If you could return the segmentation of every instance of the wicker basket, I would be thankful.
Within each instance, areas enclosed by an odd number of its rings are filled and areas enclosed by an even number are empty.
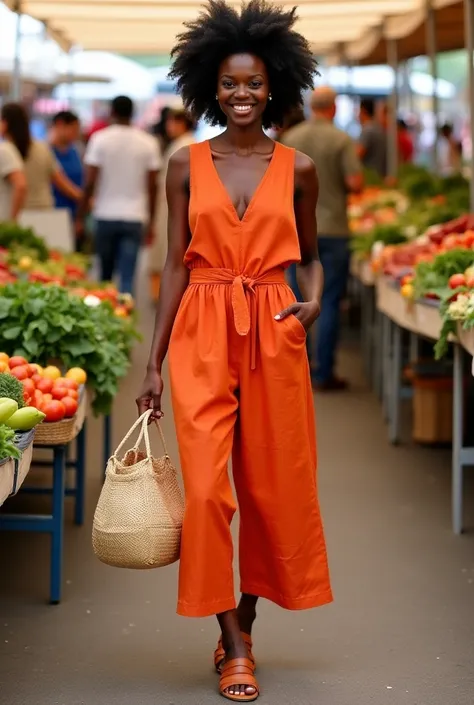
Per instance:
[[[6,459],[0,466],[0,507],[8,497],[17,493],[24,481],[30,469],[31,465],[33,450],[32,438],[30,436],[30,442],[23,451],[20,460]],[[24,434],[25,436],[30,434]]]
[[[36,428],[35,442],[35,446],[45,445],[49,446],[54,445],[65,445],[77,437],[84,424],[86,414],[87,402],[87,395],[84,387],[81,387],[79,401],[78,409],[75,415],[71,418],[56,422],[51,422],[39,424]]]
[[[158,424],[165,455],[159,459],[152,456],[148,431],[148,422],[152,411],[147,411],[132,427],[108,463],[105,481],[94,516],[92,535],[93,549],[99,560],[111,566],[132,569],[148,569],[167,566],[179,560],[182,521],[184,512],[184,503],[176,472],[167,453],[164,437]],[[121,458],[119,454],[130,436],[139,425],[141,430],[136,444]],[[140,443],[144,437],[146,453],[139,450]]]

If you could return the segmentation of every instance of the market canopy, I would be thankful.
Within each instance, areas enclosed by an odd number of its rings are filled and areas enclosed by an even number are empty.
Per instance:
[[[410,13],[389,17],[382,27],[368,29],[362,37],[348,45],[345,49],[345,57],[339,56],[341,61],[346,57],[359,64],[370,65],[382,64],[387,62],[387,41],[396,40],[398,60],[406,60],[426,53],[427,31],[426,24],[427,20],[426,5]],[[464,3],[459,0],[433,0],[433,7],[435,12],[436,34],[436,51],[441,52],[462,49],[465,45]]]
[[[169,53],[176,37],[183,29],[183,22],[195,18],[202,7],[202,1],[189,0],[6,0],[6,4],[10,9],[20,11],[46,23],[51,36],[65,49],[77,46],[85,50],[99,50],[130,54]],[[315,53],[326,53],[339,43],[350,44],[360,39],[368,29],[379,27],[388,16],[420,10],[424,5],[422,0],[311,0],[298,0],[298,29],[310,42]],[[276,4],[292,7],[296,0],[275,0]],[[229,4],[239,7],[242,0],[228,0]]]

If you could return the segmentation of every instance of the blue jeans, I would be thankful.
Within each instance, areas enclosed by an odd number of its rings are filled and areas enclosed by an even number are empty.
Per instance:
[[[142,244],[144,235],[144,225],[140,222],[112,221],[96,220],[95,239],[96,251],[100,261],[101,275],[101,281],[112,281],[117,270],[119,275],[119,292],[133,294],[135,273],[139,250]]]
[[[321,305],[322,309],[317,325],[317,337],[315,349],[315,359],[312,360],[312,349],[308,352],[313,368],[313,379],[320,383],[330,381],[334,375],[336,350],[339,338],[340,322],[340,307],[345,291],[349,270],[350,259],[349,238],[343,237],[329,237],[319,236],[318,240],[319,254],[324,271],[325,282]],[[302,297],[296,282],[296,266],[294,265],[290,272],[290,284],[297,299],[301,301]]]

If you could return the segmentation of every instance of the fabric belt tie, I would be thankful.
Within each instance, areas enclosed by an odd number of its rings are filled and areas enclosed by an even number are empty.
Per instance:
[[[251,335],[251,370],[256,369],[257,327],[257,305],[255,287],[260,285],[283,284],[287,283],[283,269],[276,268],[258,276],[250,277],[244,274],[237,275],[232,270],[221,268],[197,268],[190,271],[190,284],[224,284],[232,286],[231,301],[233,311],[234,325],[237,333],[241,336]]]

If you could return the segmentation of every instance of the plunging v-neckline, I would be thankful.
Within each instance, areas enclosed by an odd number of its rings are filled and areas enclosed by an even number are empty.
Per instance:
[[[260,193],[274,164],[279,145],[278,141],[274,143],[274,149],[267,167],[252,196],[242,217],[240,217],[229,193],[228,190],[218,172],[213,156],[210,141],[207,141],[209,158],[216,178],[223,192],[235,218],[241,226],[245,222]]]

